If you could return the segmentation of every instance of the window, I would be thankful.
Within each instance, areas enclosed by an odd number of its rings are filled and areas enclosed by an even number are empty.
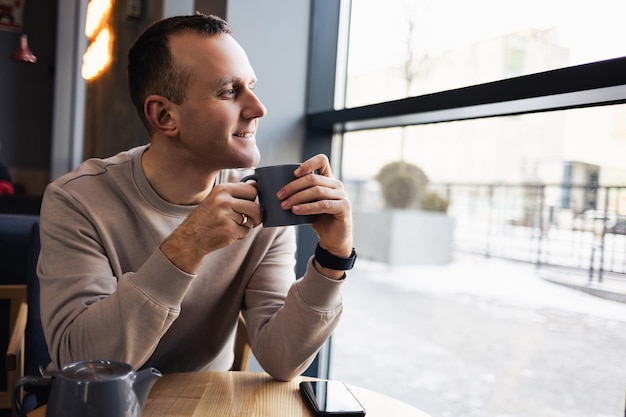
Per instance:
[[[347,68],[344,106],[336,109],[318,106],[308,115],[309,149],[335,135],[340,135],[342,175],[357,209],[377,210],[383,203],[374,177],[384,163],[400,159],[421,165],[438,191],[451,198],[449,210],[458,223],[455,261],[440,266],[393,267],[363,258],[344,287],[346,311],[332,343],[330,376],[395,396],[433,415],[486,415],[618,416],[623,412],[626,375],[621,353],[626,346],[626,305],[554,284],[564,273],[583,267],[594,275],[574,275],[592,286],[624,285],[626,242],[618,224],[626,207],[626,175],[620,159],[625,147],[626,59],[621,43],[625,36],[623,1],[605,1],[583,5],[563,1],[510,3],[493,1],[352,1]],[[561,187],[569,181],[582,187]],[[500,258],[523,260],[513,264]]]
[[[514,4],[493,0],[482,0],[467,2],[456,0],[390,0],[382,4],[374,0],[352,1],[346,104],[347,108],[457,88],[571,66],[620,57],[625,54],[620,39],[626,39],[626,28],[621,18],[626,14],[626,4],[619,0],[602,0],[590,7],[587,3],[533,0]]]

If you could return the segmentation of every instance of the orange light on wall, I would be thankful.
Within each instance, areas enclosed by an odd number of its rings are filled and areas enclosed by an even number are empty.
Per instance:
[[[90,0],[88,6],[86,20],[85,33],[89,41],[89,45],[83,56],[82,77],[86,80],[92,80],[101,74],[110,66],[112,58],[112,53],[113,37],[110,28],[109,21],[113,4],[113,0]]]
[[[113,4],[113,0],[90,0],[88,4],[86,19],[85,34],[90,40],[95,37],[96,33],[108,22],[109,17]]]
[[[95,78],[107,69],[111,65],[112,45],[112,40],[109,28],[104,28],[98,32],[98,34],[92,43],[91,42],[83,56],[82,77],[86,80],[91,80]]]

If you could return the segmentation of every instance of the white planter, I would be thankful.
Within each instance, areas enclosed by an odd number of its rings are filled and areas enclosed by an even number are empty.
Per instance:
[[[435,264],[445,264],[452,259],[454,225],[454,220],[445,213],[429,211],[392,209],[378,212],[353,212],[355,245],[357,249],[359,258],[382,262],[394,266]]]

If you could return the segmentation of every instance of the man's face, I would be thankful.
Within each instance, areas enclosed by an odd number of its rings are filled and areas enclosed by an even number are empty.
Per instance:
[[[187,161],[212,170],[254,166],[260,161],[260,154],[256,144],[256,134],[259,118],[266,114],[266,109],[256,96],[253,89],[256,81],[254,72],[243,49],[230,35],[224,34],[218,36],[206,37],[195,34],[182,34],[170,38],[170,49],[176,65],[191,72],[190,81],[186,90],[186,97],[183,103],[173,108],[180,134],[179,144]]]

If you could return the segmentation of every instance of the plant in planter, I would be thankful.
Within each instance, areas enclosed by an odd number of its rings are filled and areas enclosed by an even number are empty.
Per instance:
[[[449,262],[452,255],[453,220],[446,214],[449,202],[434,191],[428,189],[429,179],[422,169],[415,165],[402,161],[397,161],[385,165],[376,176],[385,202],[385,209],[377,212],[354,212],[355,242],[358,248],[360,257],[394,265],[439,264]]]
[[[427,176],[422,169],[415,165],[402,161],[395,161],[382,167],[375,179],[380,183],[382,193],[387,207],[391,208],[406,209],[410,209],[446,212],[448,207],[449,202],[434,191],[427,189],[429,181]]]

